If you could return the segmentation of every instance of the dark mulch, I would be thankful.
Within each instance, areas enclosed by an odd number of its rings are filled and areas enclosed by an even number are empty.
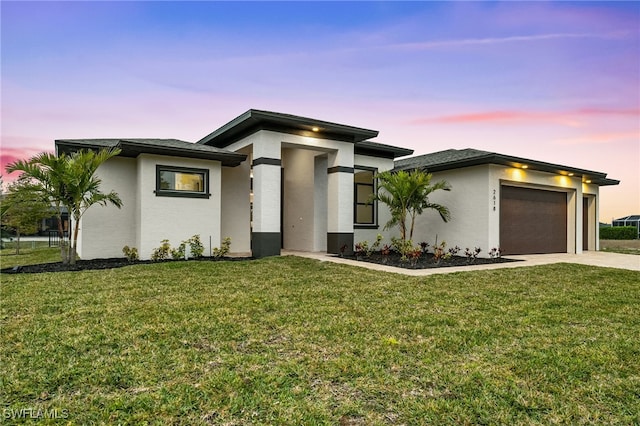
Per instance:
[[[356,255],[345,255],[344,258],[355,260],[407,269],[421,269],[475,265],[514,262],[521,261],[514,259],[510,259],[502,257],[493,259],[487,258],[482,258],[470,259],[465,256],[453,256],[448,259],[442,260],[438,263],[432,253],[423,254],[414,264],[410,261],[402,261],[401,256],[397,253],[392,253],[385,257],[378,253],[373,253],[370,257],[363,256],[356,258]]]
[[[1,269],[0,273],[4,274],[27,273],[61,272],[93,270],[100,270],[118,268],[132,265],[156,263],[177,262],[183,262],[186,260],[171,260],[155,261],[145,260],[129,261],[125,258],[108,258],[104,259],[78,260],[74,266],[69,265],[65,265],[59,262],[20,266],[9,268]],[[254,258],[248,257],[225,257],[220,259],[216,259],[209,257],[202,257],[189,260],[206,261],[228,261],[251,260]]]

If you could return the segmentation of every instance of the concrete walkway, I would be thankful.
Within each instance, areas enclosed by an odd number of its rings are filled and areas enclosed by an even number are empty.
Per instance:
[[[320,252],[306,252],[283,250],[281,255],[290,255],[355,266],[386,272],[403,274],[411,276],[422,276],[467,271],[485,270],[507,268],[512,268],[560,263],[574,263],[592,266],[607,267],[637,271],[640,271],[640,256],[605,252],[585,252],[581,254],[546,254],[528,255],[506,256],[511,259],[522,260],[518,262],[503,263],[454,267],[447,267],[415,270],[399,268],[371,263],[346,259]]]

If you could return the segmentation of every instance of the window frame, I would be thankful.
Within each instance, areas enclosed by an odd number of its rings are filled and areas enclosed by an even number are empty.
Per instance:
[[[208,199],[211,195],[209,192],[209,169],[205,169],[185,167],[164,165],[156,165],[156,188],[154,192],[156,196],[169,197],[192,198],[199,198]],[[161,189],[161,172],[173,172],[189,174],[199,174],[203,176],[203,191],[195,191],[173,190]]]
[[[358,186],[371,186],[373,194],[377,193],[377,178],[375,177],[378,172],[378,168],[374,167],[354,165],[354,179],[353,186],[354,190],[353,207],[353,221],[354,229],[379,229],[378,218],[378,204],[377,200],[374,200],[370,203],[358,203]],[[371,206],[373,219],[372,223],[357,223],[357,210],[358,206]],[[355,177],[358,171],[371,171],[373,176],[372,180],[372,184],[367,184],[356,182]]]

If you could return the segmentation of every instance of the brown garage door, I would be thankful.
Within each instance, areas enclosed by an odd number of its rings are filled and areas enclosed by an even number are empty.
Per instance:
[[[502,185],[501,189],[500,212],[500,245],[505,255],[506,254],[562,253],[567,251],[567,193],[507,186]]]

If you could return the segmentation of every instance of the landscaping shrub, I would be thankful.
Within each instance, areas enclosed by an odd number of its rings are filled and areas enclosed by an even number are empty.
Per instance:
[[[600,228],[600,239],[625,240],[632,240],[638,238],[638,231],[636,227],[632,226],[617,226],[613,227],[604,227]]]
[[[166,239],[161,241],[161,245],[157,248],[152,251],[151,260],[156,261],[164,260],[169,259],[171,251],[170,242]]]
[[[231,238],[229,237],[225,237],[227,238],[224,238],[221,244],[220,248],[213,248],[212,253],[212,254],[215,259],[219,259],[225,256],[229,253],[231,245]]]
[[[127,259],[127,260],[131,262],[139,260],[139,255],[137,250],[135,247],[131,247],[131,248],[127,245],[125,245],[122,250],[123,253]]]
[[[204,252],[204,247],[201,241],[200,237],[201,236],[197,234],[193,236],[185,243],[188,243],[190,247],[192,257],[199,258],[197,257],[202,257],[202,256]],[[230,241],[229,244],[230,246]]]
[[[183,241],[178,247],[170,250],[172,260],[176,260],[185,259],[186,246],[186,242]]]

